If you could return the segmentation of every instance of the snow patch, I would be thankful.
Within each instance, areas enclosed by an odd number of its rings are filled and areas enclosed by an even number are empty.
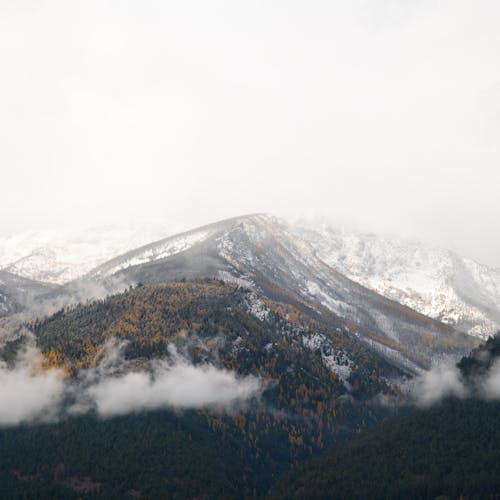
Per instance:
[[[261,321],[267,321],[269,317],[270,310],[260,298],[256,294],[252,292],[247,295],[245,299],[248,312]]]
[[[238,286],[243,288],[254,289],[255,285],[252,280],[251,280],[245,276],[238,277],[234,275],[227,271],[218,271],[217,278],[227,283],[232,283]]]
[[[312,296],[320,301],[320,303],[326,307],[336,315],[341,316],[348,311],[352,311],[352,307],[344,302],[337,300],[326,294],[316,282],[311,281],[307,281],[307,292]]]
[[[302,339],[302,344],[309,350],[315,352],[320,350],[322,361],[326,367],[336,374],[339,379],[348,387],[348,380],[355,365],[350,359],[345,352],[340,349],[335,349],[332,343],[324,334],[303,335]]]

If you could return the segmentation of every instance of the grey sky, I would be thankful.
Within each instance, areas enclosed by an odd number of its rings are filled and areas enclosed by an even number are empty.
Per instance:
[[[326,214],[338,223],[356,224],[360,228],[422,237],[453,248],[484,262],[500,267],[500,5],[499,1],[428,1],[424,0],[350,1],[95,1],[0,1],[0,183],[0,234],[32,228],[150,220],[154,222],[175,220],[191,226],[246,212],[266,211],[278,214]]]

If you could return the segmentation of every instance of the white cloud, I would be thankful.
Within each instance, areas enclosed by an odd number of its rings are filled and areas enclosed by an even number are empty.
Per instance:
[[[246,212],[321,212],[334,216],[338,222],[356,223],[367,229],[410,233],[429,238],[498,267],[500,236],[497,228],[500,145],[500,67],[497,63],[500,40],[500,3],[493,1],[446,0],[442,1],[263,2],[191,1],[97,2],[21,1],[0,4],[0,55],[3,73],[0,82],[0,155],[2,192],[0,232],[15,231],[23,228],[136,220],[182,221],[183,228]]]
[[[221,406],[227,408],[239,403],[243,403],[252,397],[259,395],[262,389],[261,381],[254,377],[239,378],[232,372],[225,370],[218,369],[210,365],[195,366],[187,363],[178,361],[174,364],[162,363],[156,363],[152,373],[142,371],[127,373],[123,375],[105,378],[86,389],[85,394],[94,403],[99,414],[103,416],[110,416],[161,408],[169,408],[182,409]]]
[[[58,369],[41,370],[40,363],[42,358],[39,351],[29,346],[22,354],[13,368],[7,367],[5,363],[0,363],[0,426],[15,425],[19,423],[37,420],[45,420],[55,418],[59,409],[62,395],[65,387],[63,371]]]
[[[260,396],[264,387],[262,380],[253,376],[240,377],[234,372],[216,367],[209,363],[194,365],[171,349],[169,360],[154,360],[142,369],[131,370],[122,356],[126,343],[112,339],[103,346],[102,357],[97,367],[81,371],[77,379],[66,378],[62,369],[41,369],[42,357],[39,350],[28,346],[21,354],[14,367],[9,367],[4,363],[0,364],[0,426],[10,426],[25,422],[56,420],[63,417],[66,413],[80,414],[95,410],[104,417],[163,408],[182,410],[215,407],[228,411],[244,405],[252,398]]]
[[[484,396],[488,399],[500,399],[500,358],[491,366],[487,377],[482,388]]]
[[[416,380],[413,391],[413,395],[419,405],[428,406],[438,402],[445,398],[450,396],[461,397],[466,397],[468,392],[462,381],[459,369],[454,365],[439,365],[426,372]]]

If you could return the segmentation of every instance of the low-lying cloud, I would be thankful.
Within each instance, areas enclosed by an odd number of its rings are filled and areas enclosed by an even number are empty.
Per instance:
[[[413,395],[419,405],[425,406],[429,406],[449,396],[462,397],[466,397],[468,392],[461,378],[460,370],[455,365],[439,365],[426,372],[417,379],[414,386]]]
[[[456,397],[460,398],[477,397],[488,400],[496,400],[500,399],[500,358],[486,371],[482,375],[477,375],[470,380],[466,382],[463,377],[459,369],[456,365],[440,365],[433,368],[416,379],[412,392],[413,397],[417,404],[421,406],[429,406],[436,403],[448,397]]]
[[[4,362],[0,363],[0,426],[14,425],[23,422],[27,422],[35,420],[49,420],[55,418],[65,389],[64,372],[59,369],[41,370],[41,357],[39,351],[30,346],[21,352],[14,368],[10,368]]]
[[[156,364],[152,373],[143,371],[128,373],[119,377],[109,377],[88,388],[85,393],[95,405],[97,412],[104,417],[166,407],[182,409],[216,406],[228,407],[246,401],[260,392],[261,382],[255,377],[247,377],[239,380],[234,373],[226,370],[222,370],[210,365],[197,366],[182,362],[171,364],[161,362]]]
[[[489,375],[483,386],[483,394],[485,398],[490,399],[500,399],[500,358],[492,365],[489,371]]]
[[[0,364],[0,426],[10,426],[25,422],[58,420],[69,414],[79,414],[94,412],[103,418],[163,408],[181,410],[217,407],[228,411],[245,405],[250,399],[259,397],[263,389],[263,380],[253,376],[240,377],[235,373],[208,363],[195,365],[172,349],[168,359],[153,361],[140,368],[131,368],[122,357],[124,343],[111,342],[104,346],[104,356],[96,368],[81,371],[76,379],[65,377],[64,371],[58,368],[42,369],[42,357],[39,350],[31,346],[23,350],[13,367],[9,367],[4,363]]]

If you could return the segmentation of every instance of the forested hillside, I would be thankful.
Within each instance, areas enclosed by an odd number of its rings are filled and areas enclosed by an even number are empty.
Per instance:
[[[431,408],[405,408],[378,426],[361,434],[344,446],[338,447],[306,465],[295,469],[285,475],[273,492],[274,498],[371,498],[375,499],[418,498],[426,499],[443,498],[474,498],[495,499],[500,495],[500,462],[499,458],[500,442],[500,405],[498,401],[484,399],[484,384],[490,369],[500,360],[500,336],[498,335],[458,363],[464,384],[470,391],[468,399],[448,398]]]
[[[262,393],[245,403],[228,408],[210,407],[179,410],[166,406],[153,411],[137,410],[129,415],[103,419],[93,407],[84,414],[76,414],[63,405],[55,422],[37,423],[1,431],[0,482],[4,496],[39,491],[42,497],[66,497],[84,492],[86,497],[105,497],[110,494],[152,497],[167,491],[178,497],[221,497],[264,494],[286,468],[319,453],[327,447],[376,422],[392,410],[378,402],[382,394],[389,400],[399,395],[389,380],[403,374],[362,345],[339,320],[330,317],[326,320],[292,306],[260,298],[254,292],[216,281],[203,281],[140,286],[107,299],[69,308],[29,325],[44,358],[44,371],[56,366],[63,368],[69,384],[78,382],[91,369],[98,373],[111,341],[122,345],[122,359],[116,369],[116,375],[149,369],[151,361],[180,355],[195,366],[209,365],[243,376],[255,376],[262,382]],[[1,354],[11,364],[23,340],[19,340],[4,347]]]

